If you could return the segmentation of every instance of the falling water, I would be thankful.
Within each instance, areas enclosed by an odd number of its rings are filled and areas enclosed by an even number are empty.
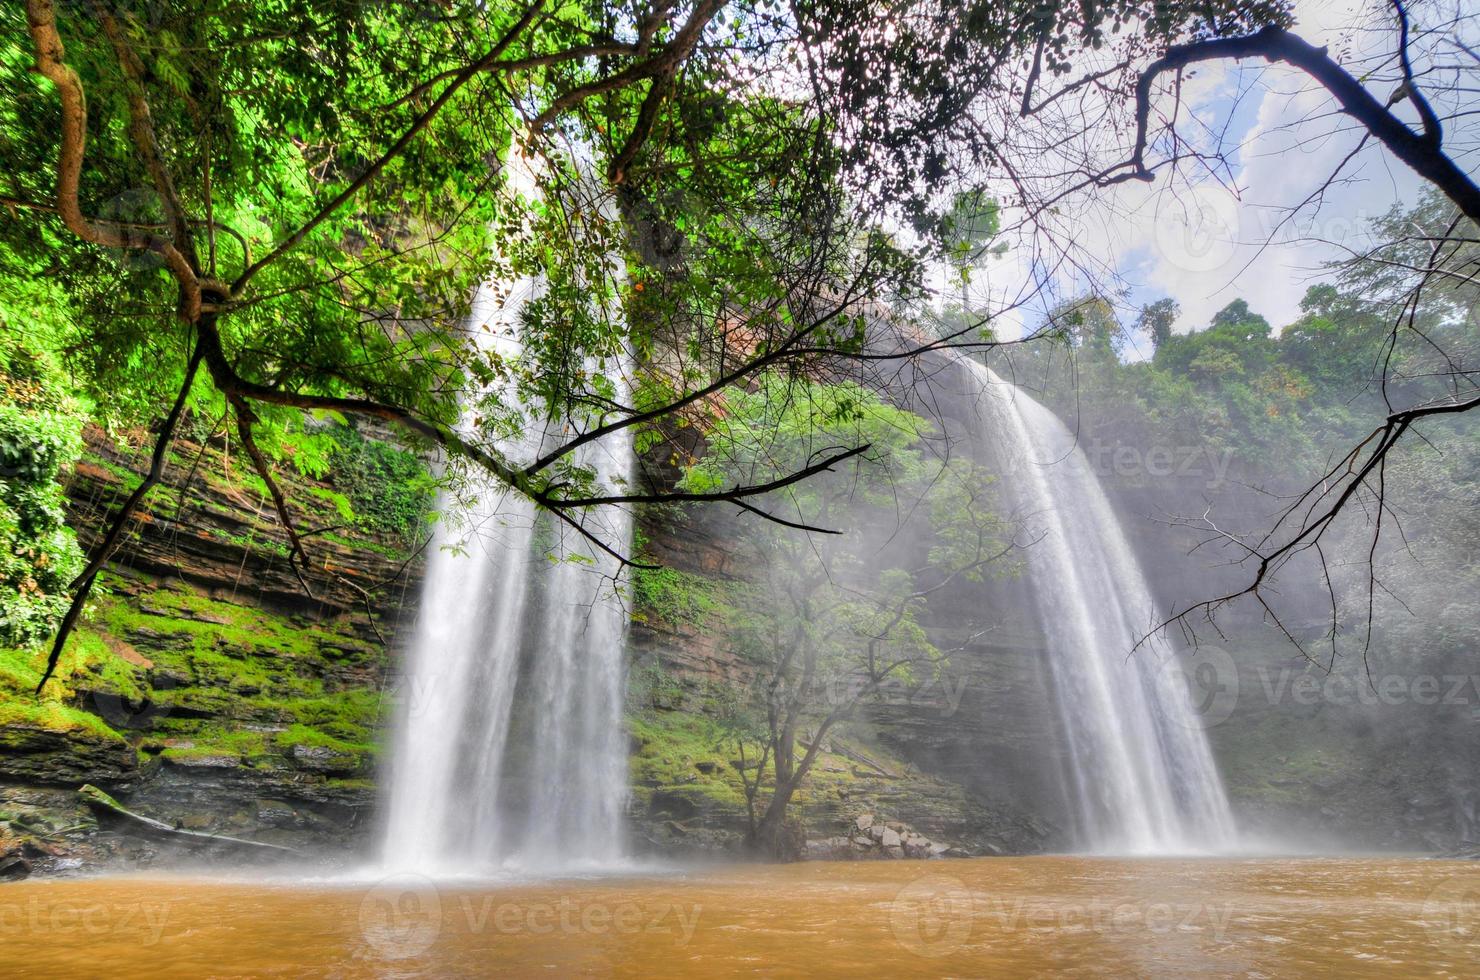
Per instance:
[[[405,665],[391,758],[382,857],[385,866],[435,874],[481,873],[502,869],[548,871],[610,865],[622,856],[621,818],[626,798],[626,744],[621,725],[626,620],[615,592],[619,563],[569,527],[536,511],[528,500],[491,484],[475,487],[461,528],[444,525],[433,540],[416,629]],[[631,441],[620,433],[578,449],[573,460],[608,488],[626,482],[631,466]],[[526,281],[501,305],[486,287],[475,300],[474,324],[485,323],[504,356],[519,356],[512,325],[533,284]],[[586,528],[609,546],[624,550],[631,537],[630,515],[615,506],[586,516]],[[511,458],[530,460],[559,440],[559,426],[533,427],[501,447]]]
[[[1154,854],[1214,851],[1232,846],[1235,826],[1210,748],[1168,644],[1156,635],[1131,654],[1132,646],[1153,625],[1156,610],[1147,582],[1095,473],[1068,428],[1052,413],[979,363],[967,361],[983,388],[981,399],[1012,475],[1008,492],[1042,538],[1028,549],[1028,570],[1037,608],[1048,642],[1052,683],[1067,735],[1070,790],[1080,837],[1091,850],[1114,853]]]

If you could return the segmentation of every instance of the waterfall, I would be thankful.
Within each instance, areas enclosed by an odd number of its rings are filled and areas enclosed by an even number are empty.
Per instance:
[[[1069,794],[1080,839],[1092,850],[1113,853],[1153,854],[1216,851],[1232,846],[1235,831],[1228,803],[1208,742],[1169,644],[1156,635],[1131,654],[1132,646],[1156,623],[1156,609],[1145,577],[1093,469],[1069,429],[1051,412],[977,362],[967,362],[983,389],[980,401],[1011,476],[1006,482],[1010,499],[1041,539],[1027,549],[1028,572],[1038,615],[1048,641],[1049,673],[1067,741]]]
[[[489,483],[473,486],[464,521],[442,524],[432,543],[415,632],[403,666],[385,795],[382,864],[429,874],[476,874],[503,869],[549,871],[610,865],[622,858],[627,752],[622,725],[626,616],[615,590],[620,564],[563,523],[537,512],[527,499]],[[475,298],[473,323],[491,325],[488,334],[506,357],[519,355],[514,320],[535,284],[524,280],[501,305],[487,286]],[[622,432],[576,450],[575,465],[595,472],[598,483],[608,489],[627,481],[632,465],[631,439]],[[631,541],[630,514],[613,506],[585,515],[585,526],[608,545],[623,551]],[[561,440],[560,426],[532,426],[501,447],[510,458],[527,461]],[[470,408],[461,425],[471,434],[474,422]]]

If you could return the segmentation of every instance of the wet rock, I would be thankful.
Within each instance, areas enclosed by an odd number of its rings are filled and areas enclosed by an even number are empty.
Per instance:
[[[234,769],[241,764],[241,757],[237,755],[223,754],[196,755],[166,756],[165,761],[168,765],[188,769]]]
[[[296,744],[290,749],[289,758],[296,767],[303,770],[331,775],[352,775],[359,770],[361,762],[359,756],[326,746]]]
[[[28,877],[32,870],[31,862],[19,854],[12,854],[5,856],[0,856],[0,880],[16,880]]]
[[[77,785],[89,781],[117,784],[127,783],[137,775],[137,757],[127,742],[81,730],[55,730],[27,724],[0,725],[0,777],[28,784],[55,785]]]

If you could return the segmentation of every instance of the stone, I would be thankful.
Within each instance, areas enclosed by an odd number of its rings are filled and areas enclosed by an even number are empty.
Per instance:
[[[15,880],[28,877],[32,870],[30,862],[18,854],[0,857],[0,879],[9,880]]]
[[[861,831],[867,831],[874,825],[874,816],[870,813],[865,813],[858,816],[855,822],[857,829]]]
[[[876,823],[870,827],[868,833],[876,841],[881,841],[887,829],[881,824]]]
[[[706,774],[710,774],[714,772],[716,768],[716,763],[708,759],[703,761],[699,761],[694,764],[694,768],[701,773]]]
[[[880,843],[887,849],[901,846],[901,838],[898,832],[892,828],[886,827],[880,838]]]
[[[82,730],[58,731],[31,724],[0,725],[0,777],[33,784],[74,786],[89,779],[116,784],[125,783],[137,775],[138,762],[134,750],[123,739],[102,737]]]
[[[187,769],[234,769],[240,765],[242,761],[240,755],[226,754],[208,754],[198,755],[166,756],[166,762],[171,766]]]
[[[360,767],[360,760],[357,755],[341,751],[325,746],[294,744],[288,756],[296,767],[303,770],[334,775],[348,775],[357,772]]]
[[[885,848],[885,853],[892,859],[903,859],[905,855],[904,849],[899,846],[890,846]]]

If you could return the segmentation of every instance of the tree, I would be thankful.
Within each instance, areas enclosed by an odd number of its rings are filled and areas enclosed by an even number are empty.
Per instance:
[[[1172,298],[1163,298],[1143,306],[1138,318],[1138,326],[1147,333],[1155,350],[1164,345],[1172,337],[1172,329],[1181,312],[1179,305]]]
[[[151,466],[90,557],[52,647],[53,665],[134,508],[155,485],[179,420],[193,413],[228,419],[286,528],[295,569],[308,567],[308,553],[272,469],[304,436],[304,412],[375,417],[484,471],[608,549],[582,522],[589,507],[643,500],[695,500],[646,489],[598,486],[572,459],[580,445],[668,420],[759,371],[836,356],[872,361],[979,343],[979,324],[861,354],[880,303],[920,296],[921,255],[939,244],[938,182],[953,152],[968,170],[992,157],[964,110],[977,93],[1013,91],[1012,59],[1033,48],[1034,77],[1068,72],[1067,52],[1132,23],[1141,42],[1158,47],[1283,21],[1280,3],[973,4],[912,2],[882,18],[867,0],[811,0],[785,9],[770,0],[551,4],[300,3],[153,4],[29,1],[5,11],[0,73],[17,97],[2,110],[7,250],[64,284],[77,324],[64,346],[103,404],[130,406],[137,421],[159,420]],[[476,284],[532,274],[544,285],[516,328],[524,349],[517,361],[480,342],[466,320]],[[532,461],[508,457],[501,438],[528,426],[527,414],[557,417],[573,435]],[[644,368],[629,404],[605,374],[630,353]],[[907,217],[923,244],[905,251],[878,227],[891,214]],[[775,487],[761,484],[711,490],[701,499],[745,501]],[[519,156],[532,161],[532,187],[514,179]],[[788,478],[804,478],[848,457],[842,452]]]
[[[968,459],[932,459],[927,449],[932,427],[923,419],[879,400],[854,383],[810,383],[799,388],[769,376],[753,391],[730,393],[711,433],[711,452],[684,477],[689,486],[758,478],[796,468],[831,442],[866,442],[872,448],[842,470],[792,487],[771,502],[771,520],[749,521],[742,544],[763,571],[739,608],[732,642],[757,673],[737,727],[751,847],[772,857],[795,858],[798,841],[788,822],[788,808],[835,730],[889,685],[917,682],[937,675],[950,654],[933,643],[920,618],[930,596],[958,582],[979,581],[1012,550],[1010,536],[997,519],[991,483]],[[790,530],[795,526],[836,526],[840,535],[808,535]]]

